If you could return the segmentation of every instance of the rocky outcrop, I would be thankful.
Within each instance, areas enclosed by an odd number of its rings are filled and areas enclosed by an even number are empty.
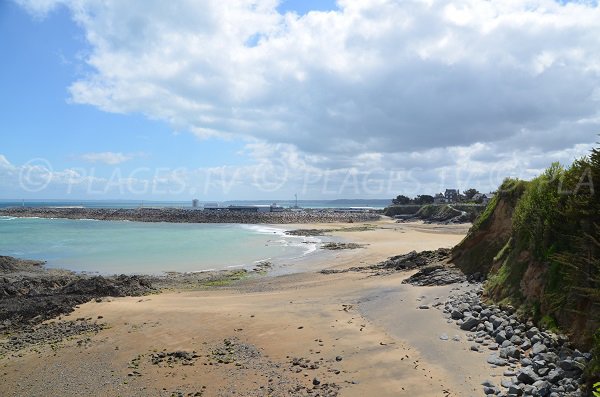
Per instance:
[[[75,306],[93,299],[110,296],[114,297],[125,296],[138,296],[154,291],[150,279],[140,276],[112,276],[108,277],[83,275],[61,270],[50,270],[43,267],[43,262],[25,261],[10,257],[2,256],[0,260],[0,331],[19,328],[24,325],[34,324],[72,311]]]
[[[450,249],[441,248],[433,251],[424,251],[420,252],[412,251],[408,253],[391,257],[377,265],[378,268],[400,270],[408,270],[432,264],[444,263],[450,258]]]
[[[419,271],[403,281],[403,283],[421,286],[438,286],[459,283],[467,281],[466,276],[460,270],[453,266],[443,265],[439,264],[425,267],[420,270]]]

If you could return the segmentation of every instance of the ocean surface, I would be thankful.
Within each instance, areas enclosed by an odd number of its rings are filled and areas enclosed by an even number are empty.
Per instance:
[[[75,207],[98,208],[128,208],[151,207],[165,207],[188,208],[192,206],[192,201],[152,201],[118,200],[41,200],[0,200],[0,208],[17,206],[38,207]],[[298,200],[298,206],[304,208],[341,208],[364,207],[378,209],[382,209],[391,204],[391,200],[383,199],[339,199],[337,200]],[[297,203],[293,200],[236,200],[219,202],[220,206],[237,205],[268,205],[274,202],[283,207],[292,207]],[[207,203],[216,203],[200,201],[200,205]]]
[[[158,274],[169,271],[188,272],[242,268],[253,268],[258,261],[265,260],[277,263],[301,258],[316,250],[319,239],[284,235],[283,230],[259,225],[216,224],[149,223],[139,222],[0,217],[0,255],[6,255],[27,259],[46,260],[49,267],[104,274]]]

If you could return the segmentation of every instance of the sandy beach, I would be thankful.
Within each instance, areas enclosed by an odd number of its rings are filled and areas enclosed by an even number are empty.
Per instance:
[[[89,396],[177,396],[181,395],[228,396],[335,396],[481,396],[481,383],[495,374],[486,361],[486,355],[470,351],[465,332],[446,319],[433,305],[444,301],[452,289],[469,288],[466,283],[440,287],[418,287],[401,283],[412,272],[401,272],[380,276],[357,272],[322,274],[317,270],[375,264],[391,256],[409,252],[453,246],[464,237],[469,225],[430,225],[419,223],[399,223],[384,220],[363,224],[341,224],[284,225],[289,230],[310,228],[338,229],[328,234],[342,241],[362,244],[362,248],[326,252],[302,264],[304,271],[278,276],[248,277],[238,281],[188,290],[173,290],[142,297],[108,298],[84,304],[60,320],[88,319],[105,325],[102,330],[73,337],[54,344],[43,344],[6,354],[0,361],[2,396],[84,395]],[[418,309],[422,305],[431,305],[429,310]],[[449,335],[449,340],[439,339],[442,334]]]

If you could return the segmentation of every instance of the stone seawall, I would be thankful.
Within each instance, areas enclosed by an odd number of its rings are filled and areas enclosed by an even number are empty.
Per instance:
[[[320,223],[376,221],[381,217],[377,214],[368,212],[341,212],[330,210],[310,210],[256,213],[225,210],[217,211],[191,210],[171,208],[109,209],[87,208],[41,208],[19,207],[0,209],[0,216],[78,219],[115,220],[124,220],[144,222],[200,223],[231,223],[254,224]]]

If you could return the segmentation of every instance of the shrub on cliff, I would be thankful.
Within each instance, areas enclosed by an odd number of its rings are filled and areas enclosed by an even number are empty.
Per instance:
[[[467,273],[481,272],[485,274],[489,272],[486,293],[490,299],[515,305],[524,313],[530,315],[541,324],[548,326],[557,326],[570,333],[579,346],[590,349],[594,344],[594,334],[600,326],[600,149],[594,149],[589,156],[577,160],[567,168],[554,163],[541,175],[531,181],[505,180],[494,198],[475,222],[465,239],[453,249],[453,261]],[[596,339],[596,354],[600,353]]]

